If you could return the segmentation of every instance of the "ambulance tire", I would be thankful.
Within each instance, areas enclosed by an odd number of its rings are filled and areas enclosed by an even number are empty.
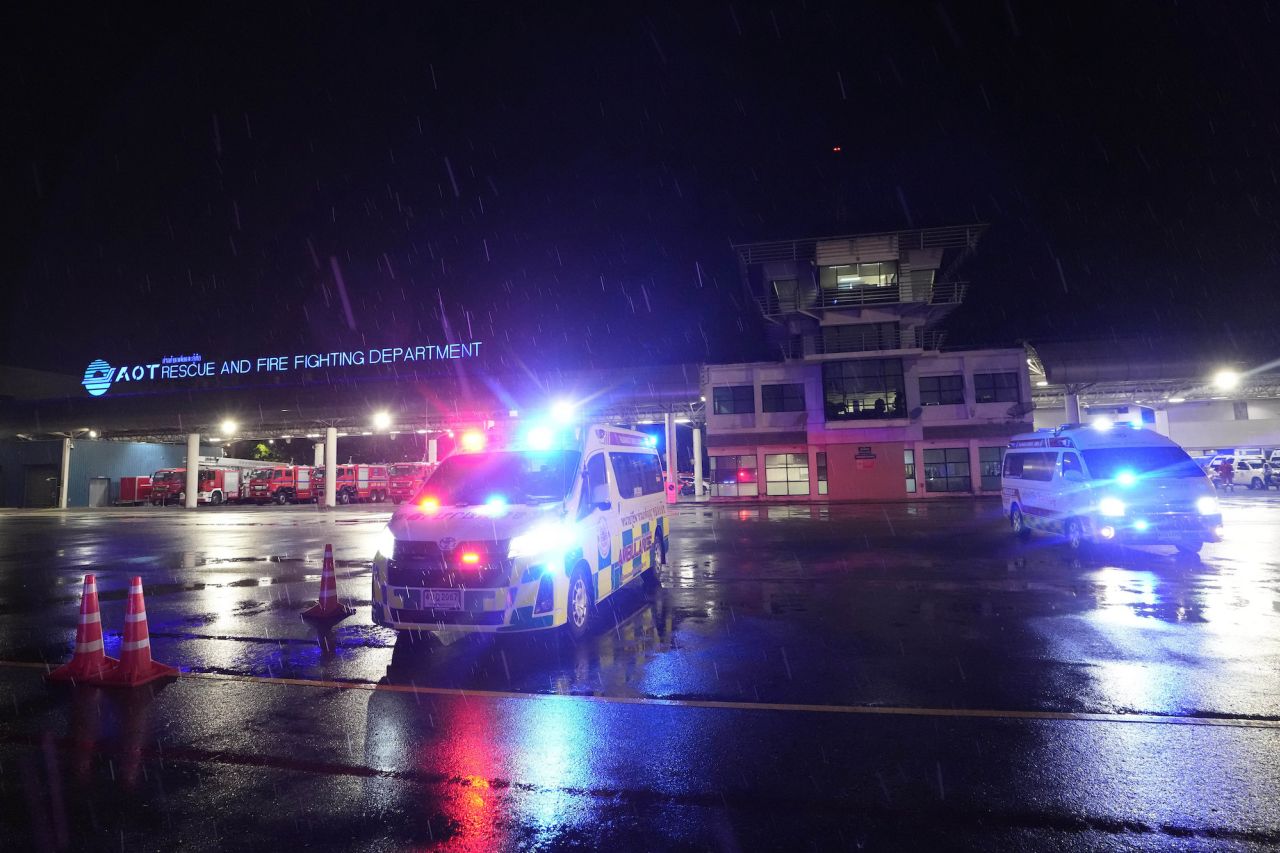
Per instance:
[[[1198,560],[1200,552],[1203,546],[1204,542],[1185,542],[1176,544],[1177,556],[1184,559],[1191,560]]]
[[[655,589],[660,586],[661,582],[660,568],[661,564],[659,540],[661,539],[661,531],[655,538],[650,550],[650,567],[641,573],[642,583],[645,589]]]
[[[1084,532],[1083,523],[1078,519],[1072,518],[1067,520],[1064,526],[1064,536],[1067,546],[1073,553],[1082,554],[1089,550],[1089,542]]]
[[[1025,539],[1029,537],[1032,531],[1026,522],[1025,517],[1020,507],[1015,503],[1010,512],[1010,521],[1011,529],[1015,536],[1021,539]]]
[[[571,576],[568,592],[566,630],[570,638],[576,642],[583,640],[589,632],[595,615],[595,605],[590,578],[585,565],[578,565]]]

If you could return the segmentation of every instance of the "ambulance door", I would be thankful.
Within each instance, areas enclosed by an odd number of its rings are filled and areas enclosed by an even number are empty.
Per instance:
[[[1088,514],[1090,501],[1083,468],[1078,454],[1072,451],[1064,451],[1061,456],[1059,489],[1059,518],[1081,517]]]
[[[617,502],[609,483],[605,454],[601,449],[589,456],[584,467],[577,517],[583,554],[590,566],[593,575],[597,602],[607,596],[615,587],[612,568],[617,559],[617,551],[620,546],[620,535],[617,529]]]

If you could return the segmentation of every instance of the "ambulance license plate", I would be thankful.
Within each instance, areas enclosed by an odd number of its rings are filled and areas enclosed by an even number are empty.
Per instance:
[[[421,589],[422,599],[422,605],[421,610],[462,610],[462,591],[457,589]]]

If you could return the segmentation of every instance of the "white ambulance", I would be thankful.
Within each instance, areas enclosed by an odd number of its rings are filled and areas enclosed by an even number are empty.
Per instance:
[[[375,557],[372,584],[373,622],[397,630],[452,632],[516,632],[565,626],[576,640],[587,633],[596,605],[625,585],[640,578],[645,585],[656,585],[670,536],[660,458],[643,433],[604,424],[563,428],[534,426],[501,447],[483,447],[481,433],[464,436],[461,443],[471,451],[454,453],[443,461],[413,499],[394,512]]]
[[[1063,535],[1074,551],[1092,543],[1113,542],[1134,545],[1172,545],[1185,554],[1199,553],[1204,542],[1222,541],[1222,517],[1214,489],[1204,471],[1171,438],[1124,423],[1101,421],[1089,426],[1070,425],[1018,435],[1010,441],[1004,458],[1002,483],[1003,507],[1015,535],[1026,536],[1035,530]]]

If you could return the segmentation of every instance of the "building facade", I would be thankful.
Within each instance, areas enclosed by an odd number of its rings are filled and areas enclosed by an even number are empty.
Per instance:
[[[936,323],[963,300],[969,286],[954,274],[983,232],[983,225],[737,245],[744,281],[768,323],[779,361],[705,366],[702,377],[713,500],[874,500],[999,492],[999,465],[1007,438],[1031,427],[1031,389],[1024,349],[945,350]]]

